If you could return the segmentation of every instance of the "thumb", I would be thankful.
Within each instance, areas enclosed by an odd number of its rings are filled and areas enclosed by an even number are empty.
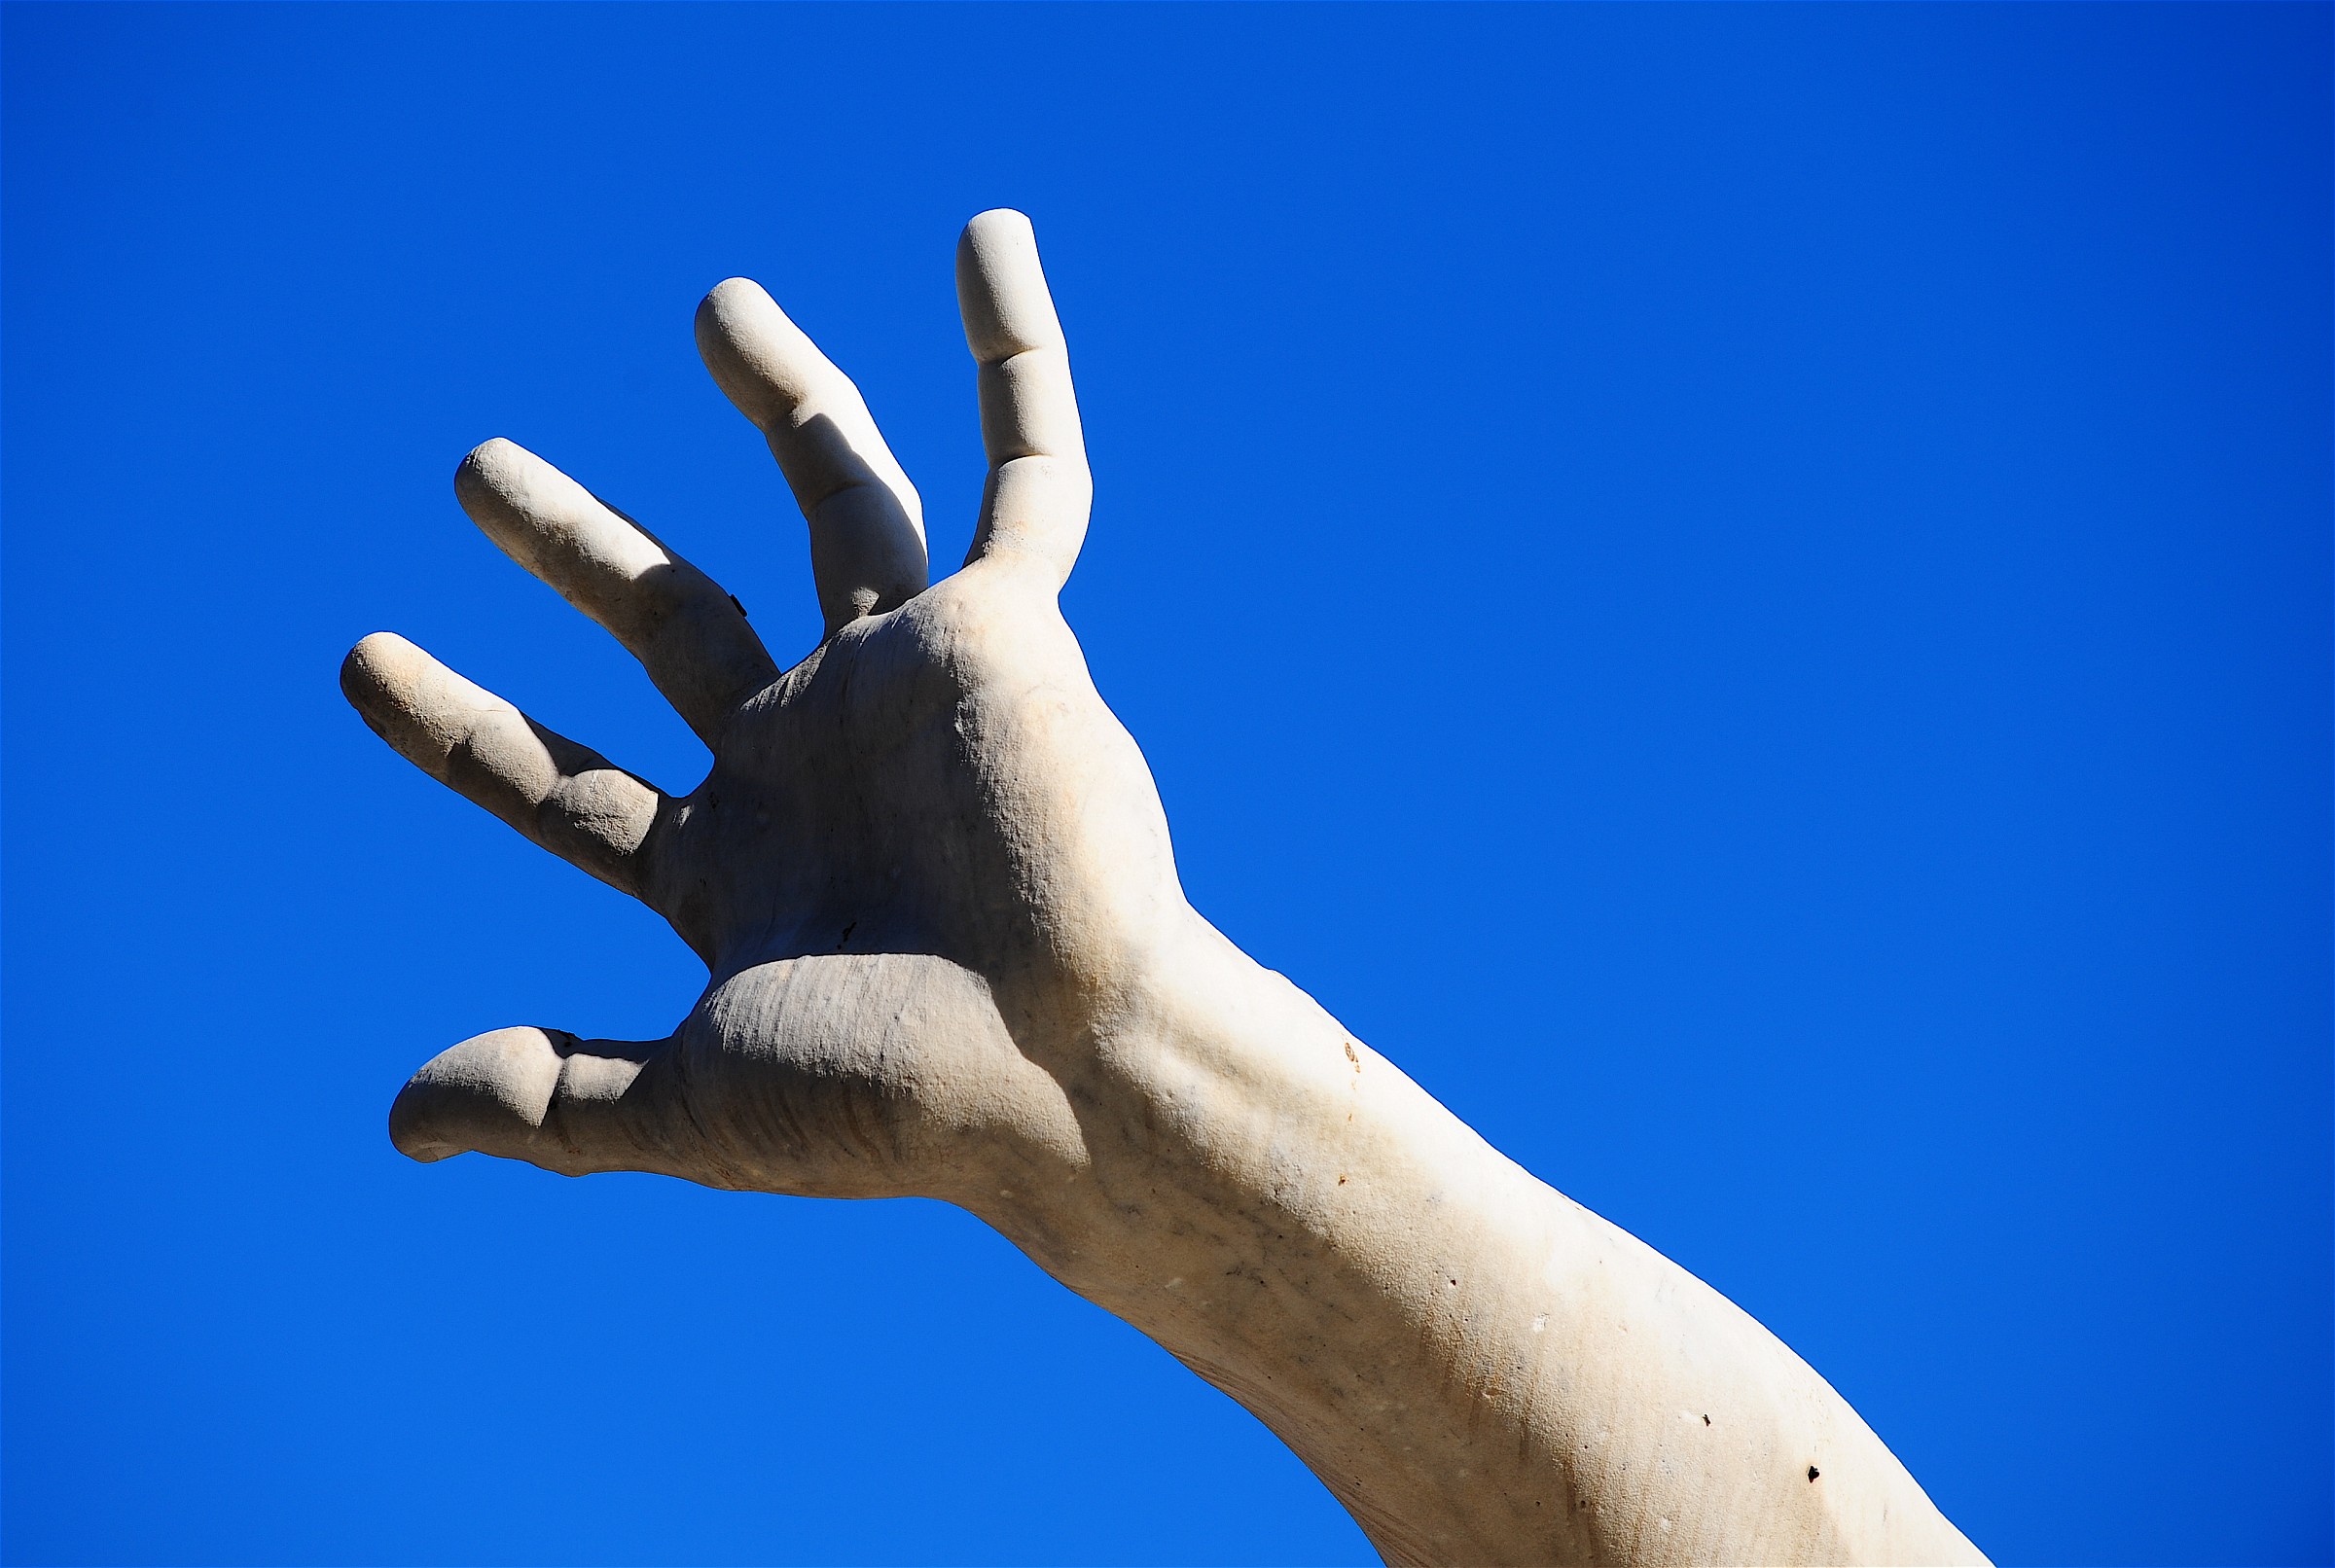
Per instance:
[[[526,1161],[569,1176],[619,1169],[683,1174],[690,1151],[672,1146],[676,1134],[694,1145],[695,1137],[666,1088],[670,1073],[650,1070],[669,1054],[671,1043],[584,1040],[562,1031],[518,1026],[476,1036],[433,1057],[399,1092],[389,1114],[389,1133],[394,1146],[413,1159],[429,1162],[471,1151]]]

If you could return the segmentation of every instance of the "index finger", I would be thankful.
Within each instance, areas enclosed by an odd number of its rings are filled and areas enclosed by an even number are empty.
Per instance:
[[[879,431],[857,388],[782,311],[760,284],[735,277],[712,289],[699,308],[695,329],[701,356],[725,395],[762,430],[809,527],[814,583],[829,633],[860,617],[893,608],[924,589],[928,569],[920,499]]]

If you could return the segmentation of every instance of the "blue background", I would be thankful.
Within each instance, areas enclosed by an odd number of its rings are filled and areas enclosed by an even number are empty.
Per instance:
[[[1067,606],[1100,686],[1155,766],[1195,903],[1530,1168],[1715,1283],[1827,1374],[1977,1542],[2005,1562],[2323,1562],[2329,1558],[2329,10],[2313,6],[1340,9],[82,8],[6,10],[6,1544],[13,1562],[1355,1562],[1364,1540],[1261,1426],[961,1214],[927,1203],[822,1204],[393,1154],[382,1117],[404,1076],[451,1041],[515,1021],[656,1037],[695,995],[695,963],[648,913],[537,851],[392,757],[341,703],[341,652],[384,625],[668,787],[693,784],[704,758],[616,646],[497,554],[451,504],[450,467],[478,440],[510,435],[636,513],[736,589],[782,659],[816,636],[802,531],[759,443],[696,362],[690,311],[717,278],[758,276],[859,381],[927,500],[938,561],[968,539],[981,457],[949,266],[956,227],[995,203],[1033,213],[1072,341],[1101,498]]]

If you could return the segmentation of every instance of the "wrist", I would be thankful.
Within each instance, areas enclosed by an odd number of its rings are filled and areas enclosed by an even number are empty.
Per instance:
[[[1542,1299],[1555,1231],[1575,1209],[1496,1152],[1282,977],[1252,963],[1203,923],[1155,988],[1134,993],[1098,1027],[1070,1097],[1079,1105],[1085,1166],[1038,1192],[971,1205],[1064,1284],[1140,1330],[1279,1434],[1395,1555],[1475,1558],[1466,1519],[1486,1509],[1468,1475],[1543,1475],[1551,1458],[1521,1425],[1519,1368],[1538,1349],[1552,1304]],[[1414,1541],[1380,1509],[1437,1523]]]
[[[1251,961],[1196,915],[1145,976],[1097,1016],[1075,1062],[1054,1064],[1080,1128],[1074,1162],[998,1185],[966,1203],[1068,1286],[1132,1322],[1186,1360],[1273,1360],[1311,1334],[1367,1318],[1415,1345],[1418,1313],[1434,1309],[1429,1278],[1449,1278],[1438,1258],[1481,1244],[1484,1230],[1537,1230],[1541,1201],[1555,1194],[1494,1151],[1285,978]]]

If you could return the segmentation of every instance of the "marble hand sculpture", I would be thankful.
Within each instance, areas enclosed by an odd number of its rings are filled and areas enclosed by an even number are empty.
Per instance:
[[[395,1099],[390,1136],[416,1160],[477,1151],[566,1173],[650,1170],[726,1189],[842,1197],[925,1194],[973,1210],[1067,1287],[1136,1326],[1278,1433],[1396,1563],[1953,1563],[1985,1561],[1843,1399],[1779,1341],[1707,1286],[1505,1158],[1287,980],[1248,959],[1186,903],[1145,760],[1098,695],[1057,601],[1087,529],[1092,490],[1064,342],[1026,219],[1001,209],[971,221],[955,267],[990,472],[964,567],[930,584],[919,500],[853,387],[754,282],[723,282],[699,308],[696,338],[716,382],[764,435],[806,519],[825,636],[782,671],[728,593],[655,537],[537,456],[500,440],[470,452],[455,476],[460,505],[500,548],[617,637],[714,755],[710,774],[689,795],[667,795],[383,632],[364,639],[341,670],[348,699],[393,748],[541,845],[658,910],[708,967],[709,984],[670,1038],[631,1043],[518,1027],[474,1037],[429,1061]]]

